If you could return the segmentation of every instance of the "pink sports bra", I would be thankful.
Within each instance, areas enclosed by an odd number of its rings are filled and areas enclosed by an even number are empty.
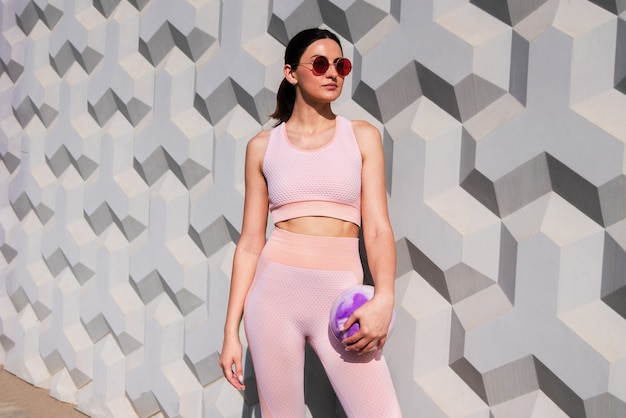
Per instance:
[[[335,131],[331,140],[322,147],[312,150],[300,149],[289,142],[284,122],[271,130],[263,163],[263,173],[267,182],[269,202],[269,208],[275,223],[299,217],[310,216],[320,216],[336,218],[352,222],[360,226],[361,220],[361,179],[362,157],[353,130],[351,121],[337,115]]]

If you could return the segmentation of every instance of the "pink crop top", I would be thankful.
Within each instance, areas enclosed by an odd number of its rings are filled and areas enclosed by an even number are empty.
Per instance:
[[[269,202],[269,208],[275,223],[299,217],[310,216],[320,216],[336,218],[352,222],[360,226],[361,220],[361,180],[362,158],[352,127],[352,121],[337,115],[335,131],[332,139],[322,147],[312,150],[300,149],[289,142],[284,123],[272,129],[263,161],[263,173],[267,182]]]

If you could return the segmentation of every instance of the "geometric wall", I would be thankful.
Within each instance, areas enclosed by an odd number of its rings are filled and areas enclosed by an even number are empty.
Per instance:
[[[340,35],[345,55],[356,64],[334,109],[339,115],[371,121],[383,134],[390,215],[397,243],[396,326],[385,350],[404,416],[483,418],[625,417],[626,405],[626,0],[0,0],[0,364],[7,370],[93,417],[260,417],[252,365],[246,357],[246,392],[237,392],[223,378],[218,364],[232,259],[242,220],[244,152],[248,138],[268,127],[282,73],[284,46],[290,37],[306,27],[326,27]],[[344,416],[315,355],[308,351],[306,382],[308,412],[311,417]]]

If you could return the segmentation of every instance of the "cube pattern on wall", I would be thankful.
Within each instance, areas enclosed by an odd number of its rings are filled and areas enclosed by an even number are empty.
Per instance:
[[[251,417],[260,415],[252,365],[246,355],[246,392],[236,392],[223,378],[218,364],[232,259],[241,224],[245,143],[260,129],[268,128],[282,74],[284,46],[292,35],[307,27],[328,27],[340,36],[345,54],[356,64],[334,109],[339,115],[371,121],[382,132],[390,213],[397,243],[396,326],[385,350],[404,416],[483,418],[625,417],[626,403],[626,3],[622,0],[197,0],[0,0],[0,361],[6,369],[93,417]],[[307,349],[307,414],[314,417],[345,416],[313,351]]]

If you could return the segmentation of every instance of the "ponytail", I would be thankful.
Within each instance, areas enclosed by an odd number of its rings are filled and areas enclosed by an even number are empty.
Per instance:
[[[277,94],[277,103],[275,111],[269,116],[272,118],[277,120],[275,126],[287,121],[291,116],[295,102],[296,94],[295,86],[290,83],[285,79],[283,79],[279,87]]]

